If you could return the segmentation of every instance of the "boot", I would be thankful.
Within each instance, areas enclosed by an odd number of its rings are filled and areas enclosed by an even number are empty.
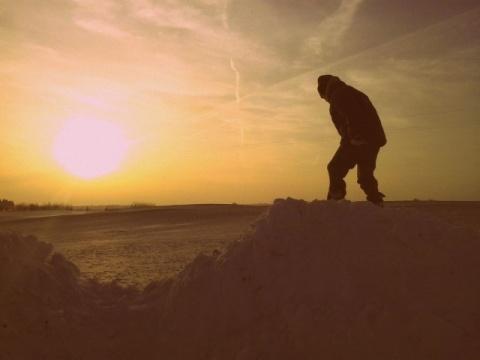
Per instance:
[[[345,198],[345,193],[340,191],[329,191],[327,195],[327,200],[333,200],[337,201],[342,200]]]
[[[367,200],[371,202],[377,206],[382,207],[384,206],[383,202],[383,198],[386,196],[382,193],[379,192],[373,195],[369,195],[367,196]]]

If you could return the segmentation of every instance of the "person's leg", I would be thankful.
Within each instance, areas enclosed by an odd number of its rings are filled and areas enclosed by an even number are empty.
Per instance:
[[[327,167],[330,183],[327,199],[333,199],[337,200],[345,198],[346,193],[346,185],[344,178],[350,169],[354,168],[357,162],[357,155],[354,146],[347,144],[341,144],[332,158]]]
[[[378,147],[374,147],[366,145],[361,146],[357,166],[357,181],[360,185],[360,186],[367,196],[367,200],[372,202],[376,204],[382,204],[384,195],[378,191],[378,182],[374,175],[374,172],[376,168],[376,162],[378,154],[380,149]]]

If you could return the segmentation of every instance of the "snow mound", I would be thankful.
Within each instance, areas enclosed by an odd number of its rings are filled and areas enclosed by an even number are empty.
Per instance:
[[[382,209],[367,203],[316,201],[311,203],[289,199],[276,201],[265,218],[258,221],[253,233],[230,247],[225,254],[217,258],[199,257],[175,280],[165,312],[170,332],[165,347],[171,344],[168,358],[263,359],[325,359],[380,358],[403,359],[480,358],[480,287],[478,283],[480,243],[476,234],[461,233],[423,215],[399,209]],[[176,338],[183,338],[186,346],[177,348]]]
[[[35,236],[23,236],[19,234],[0,230],[0,360],[61,359],[100,359],[123,358],[113,356],[122,349],[117,343],[120,339],[119,333],[128,320],[128,314],[123,310],[135,303],[139,292],[134,288],[123,288],[114,283],[103,284],[91,279],[82,278],[78,268],[58,253],[52,255],[53,245],[38,240]]]
[[[405,209],[382,209],[366,203],[320,201],[308,202],[291,199],[274,201],[267,214],[259,219],[250,233],[228,247],[223,254],[200,255],[175,278],[164,282],[153,282],[140,292],[134,288],[121,288],[114,283],[102,284],[82,277],[76,266],[57,254],[49,258],[51,246],[33,238],[0,232],[0,359],[66,358],[125,359],[276,359],[467,359],[480,358],[480,239],[475,233],[452,228],[424,214]]]

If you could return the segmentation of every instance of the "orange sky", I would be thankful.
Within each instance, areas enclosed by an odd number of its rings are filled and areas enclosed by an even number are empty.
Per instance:
[[[326,166],[340,142],[328,114],[328,105],[316,94],[316,80],[319,74],[334,74],[368,94],[381,116],[389,143],[380,152],[376,175],[387,200],[480,200],[480,106],[478,102],[480,91],[480,7],[477,0],[408,0],[404,1],[354,0],[297,0],[187,0],[180,2],[144,0],[56,0],[5,0],[0,6],[0,127],[2,154],[0,169],[0,197],[20,202],[65,202],[73,204],[128,204],[139,200],[159,204],[204,203],[261,203],[287,196],[309,200],[325,198],[328,186]],[[72,143],[87,144],[81,164],[105,169],[98,177],[82,178],[58,155],[60,139],[68,138],[62,131],[76,121],[93,124],[96,135],[84,141],[81,130],[75,130]],[[352,171],[347,178],[349,199],[360,200],[364,198]],[[122,152],[126,153],[112,167],[106,154]]]

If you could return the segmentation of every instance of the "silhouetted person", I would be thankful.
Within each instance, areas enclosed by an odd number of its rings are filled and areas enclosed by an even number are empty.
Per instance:
[[[318,79],[318,91],[320,96],[330,104],[330,112],[331,118],[341,138],[340,145],[327,167],[330,181],[327,199],[340,200],[345,198],[346,192],[346,185],[344,178],[350,170],[357,166],[357,181],[369,200],[377,205],[382,205],[385,195],[378,191],[378,183],[373,173],[376,167],[376,161],[380,148],[386,144],[386,137],[380,119],[374,106],[365,94],[346,84],[337,77],[330,75],[321,75]]]

